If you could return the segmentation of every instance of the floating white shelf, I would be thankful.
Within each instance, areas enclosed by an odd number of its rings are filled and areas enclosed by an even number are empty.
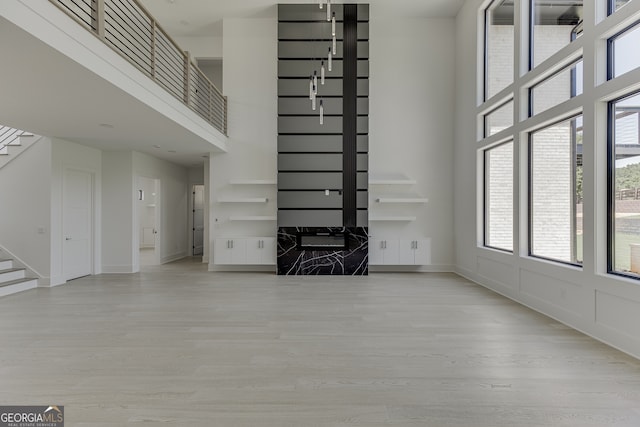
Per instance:
[[[409,195],[393,195],[389,196],[380,196],[375,198],[376,203],[387,204],[393,203],[396,204],[421,204],[428,203],[428,199],[417,196]]]
[[[411,222],[416,220],[416,217],[412,216],[382,216],[380,217],[370,217],[368,221],[377,222]]]
[[[267,203],[269,199],[265,198],[219,198],[217,201],[220,203]]]
[[[369,184],[374,185],[415,185],[416,181],[408,178],[404,175],[400,174],[380,174],[378,175],[374,174],[369,176]]]
[[[228,219],[231,221],[274,221],[278,220],[276,216],[232,216]]]
[[[229,183],[233,185],[276,185],[277,183],[278,182],[274,179],[270,180],[248,179],[233,179],[235,180],[230,180]]]

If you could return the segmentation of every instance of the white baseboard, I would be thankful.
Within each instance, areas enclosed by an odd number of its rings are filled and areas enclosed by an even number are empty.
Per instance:
[[[186,258],[187,256],[186,252],[181,252],[165,257],[164,256],[161,260],[161,264],[165,264],[180,260]]]
[[[275,265],[227,265],[209,264],[208,271],[213,272],[248,272],[252,273],[257,272],[271,273],[275,274],[277,270]]]
[[[369,265],[369,272],[372,273],[455,273],[455,267],[451,265],[437,265],[415,266],[382,265]]]
[[[102,268],[102,273],[105,274],[131,274],[135,272],[132,265],[103,265]]]

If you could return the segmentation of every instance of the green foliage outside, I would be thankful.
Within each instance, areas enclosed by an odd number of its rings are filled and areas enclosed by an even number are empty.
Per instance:
[[[625,189],[634,189],[640,187],[640,163],[636,164],[632,164],[621,168],[616,168],[615,172],[616,178],[616,190]]]

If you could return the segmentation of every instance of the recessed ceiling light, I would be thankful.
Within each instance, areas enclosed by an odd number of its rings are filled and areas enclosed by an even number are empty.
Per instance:
[[[114,128],[114,125],[106,123],[102,123],[98,125],[105,128],[107,128],[111,129]]]
[[[154,148],[158,149],[162,148],[158,145],[153,145]]]
[[[176,153],[176,151],[174,150],[168,150],[169,153]]]

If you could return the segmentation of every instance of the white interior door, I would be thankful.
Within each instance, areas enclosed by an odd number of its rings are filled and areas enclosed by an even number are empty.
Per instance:
[[[91,173],[68,169],[64,171],[63,184],[63,270],[65,281],[92,274],[93,245],[92,238],[92,206],[93,202],[92,179]]]

